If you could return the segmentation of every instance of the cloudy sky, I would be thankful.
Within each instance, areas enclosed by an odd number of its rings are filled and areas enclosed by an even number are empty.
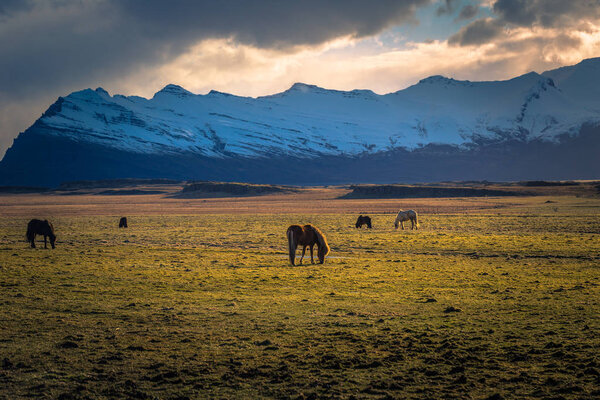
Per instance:
[[[335,89],[369,88],[381,94],[404,88],[427,76],[439,74],[459,79],[482,80],[506,79],[531,71],[540,72],[600,55],[600,0],[306,0],[290,1],[268,0],[226,0],[222,1],[178,0],[0,0],[0,156],[10,146],[14,137],[33,123],[57,97],[84,88],[102,86],[111,93],[150,97],[168,83],[178,84],[195,93],[205,93],[212,89],[241,95],[258,96],[285,90],[295,82],[303,82]]]

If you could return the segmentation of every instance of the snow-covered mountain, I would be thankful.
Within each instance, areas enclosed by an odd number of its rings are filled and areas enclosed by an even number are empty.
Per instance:
[[[168,85],[149,99],[135,96],[111,95],[101,88],[82,90],[60,98],[26,131],[20,135],[0,165],[0,178],[8,163],[14,168],[16,154],[26,154],[35,144],[33,137],[52,143],[67,142],[72,151],[90,151],[90,147],[145,158],[154,156],[170,158],[178,156],[225,161],[245,159],[249,162],[290,157],[313,160],[331,157],[351,158],[372,156],[376,158],[390,152],[420,152],[432,146],[450,145],[458,152],[471,151],[478,146],[496,146],[508,143],[558,145],[566,140],[576,140],[583,126],[600,126],[600,57],[540,74],[532,72],[507,81],[478,82],[460,81],[440,76],[429,77],[406,89],[383,95],[367,90],[337,91],[300,83],[281,93],[257,98],[243,97],[212,91],[205,95],[196,95],[176,85]],[[213,175],[199,171],[188,171],[190,178]],[[138,176],[135,170],[123,170],[121,176]],[[78,145],[87,147],[76,150]]]

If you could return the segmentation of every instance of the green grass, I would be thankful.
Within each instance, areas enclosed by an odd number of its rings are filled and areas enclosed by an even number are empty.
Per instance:
[[[503,398],[600,398],[600,215],[583,213],[570,218],[539,214],[505,215],[422,215],[420,231],[393,231],[393,215],[375,215],[373,231],[353,229],[355,215],[302,215],[129,217],[130,229],[117,229],[117,217],[53,218],[58,237],[56,250],[29,249],[23,239],[27,219],[0,219],[0,398],[180,398],[436,398],[484,399],[497,393]],[[311,222],[326,232],[332,251],[325,265],[288,266],[284,233],[289,224]],[[452,306],[460,312],[443,312]]]

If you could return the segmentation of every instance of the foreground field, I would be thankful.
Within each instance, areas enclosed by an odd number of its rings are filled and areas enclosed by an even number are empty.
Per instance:
[[[393,214],[373,214],[374,230],[354,230],[355,213],[301,214],[140,215],[128,215],[130,229],[117,230],[118,215],[86,215],[85,208],[69,217],[47,199],[43,203],[52,218],[58,235],[57,250],[28,249],[23,236],[28,216],[14,212],[18,202],[11,198],[0,226],[0,397],[177,399],[194,398],[416,398],[505,399],[514,398],[581,399],[600,398],[600,218],[597,200],[520,200],[521,204],[457,213],[422,214],[420,231],[393,231]],[[288,266],[285,251],[285,230],[290,223],[314,223],[327,234],[332,251],[325,265]]]

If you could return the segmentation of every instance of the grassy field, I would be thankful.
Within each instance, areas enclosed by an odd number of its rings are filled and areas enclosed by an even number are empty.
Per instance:
[[[381,213],[408,205],[388,200],[336,201],[323,213],[303,209],[301,214],[269,214],[285,203],[282,198],[223,200],[224,212],[212,214],[219,200],[174,203],[157,199],[137,208],[130,205],[153,197],[93,198],[111,205],[103,209],[83,196],[5,196],[0,213],[0,399],[32,397],[70,399],[318,398],[481,399],[600,399],[600,200],[570,197],[506,199],[413,199],[411,205],[420,205],[420,231],[393,231],[393,214]],[[310,222],[324,230],[333,249],[324,265],[288,266],[285,233],[289,224]],[[50,216],[58,235],[56,250],[29,249],[23,238],[26,222],[41,211]],[[373,231],[354,229],[353,225],[358,212],[375,210]],[[118,230],[116,226],[121,212],[126,210],[130,228]],[[231,212],[233,205],[254,207],[262,214]]]

